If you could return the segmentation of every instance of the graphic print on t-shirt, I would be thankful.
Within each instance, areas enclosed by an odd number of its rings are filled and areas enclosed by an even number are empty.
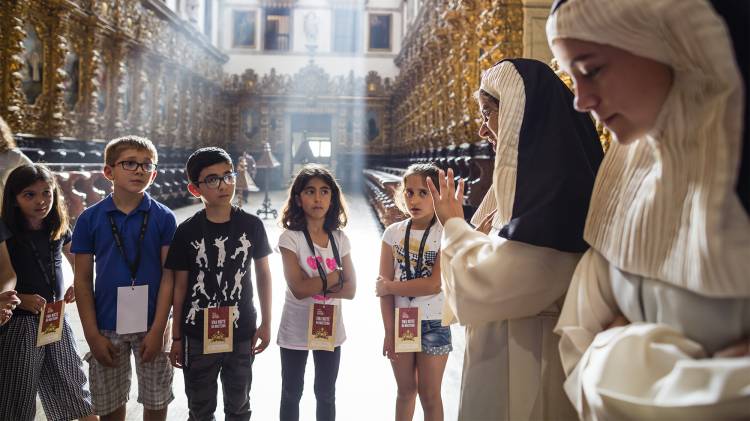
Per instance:
[[[240,315],[238,306],[242,298],[243,287],[241,282],[247,273],[246,263],[252,243],[248,240],[246,232],[242,232],[240,236],[234,236],[238,233],[231,232],[229,235],[205,238],[189,242],[196,251],[195,260],[198,270],[195,283],[192,289],[190,300],[190,307],[185,318],[185,324],[195,325],[198,311],[202,308],[225,306],[237,306],[234,312],[234,323],[236,328]],[[216,248],[215,262],[209,262],[209,258],[214,258],[206,251],[206,244],[211,244]],[[237,244],[234,253],[228,257],[227,247]],[[235,270],[232,274],[225,277],[224,273],[228,270]],[[207,285],[211,277],[216,284]],[[211,273],[211,268],[215,269],[215,274]]]
[[[433,267],[438,255],[438,250],[430,250],[429,244],[425,244],[424,253],[422,259],[422,268],[415,268],[417,263],[419,248],[421,240],[419,239],[410,238],[409,251],[409,256],[411,263],[412,273],[415,278],[431,276]],[[399,264],[400,272],[400,281],[407,281],[407,276],[404,257],[404,241],[402,238],[399,243],[393,246],[393,251],[394,257]]]
[[[241,266],[245,267],[246,260],[248,255],[248,252],[251,246],[251,242],[247,238],[246,234],[244,232],[239,239],[241,245],[236,248],[234,253],[231,258],[233,259],[240,253],[244,254],[243,255]]]
[[[214,245],[218,250],[217,268],[224,267],[224,262],[226,258],[226,253],[224,244],[228,239],[229,237],[219,237],[214,239]],[[220,285],[221,273],[220,271],[218,277],[217,275],[217,279]]]

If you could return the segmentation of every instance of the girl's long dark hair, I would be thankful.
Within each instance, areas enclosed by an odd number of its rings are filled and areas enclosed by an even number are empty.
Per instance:
[[[287,201],[282,210],[280,224],[283,228],[298,231],[303,230],[306,226],[306,220],[304,211],[299,202],[300,195],[309,181],[314,178],[318,178],[328,185],[331,190],[331,203],[325,217],[324,228],[326,231],[331,232],[347,225],[347,207],[342,193],[340,187],[332,175],[325,167],[315,164],[310,164],[303,167],[296,176],[289,190]]]
[[[58,240],[69,230],[69,219],[63,195],[52,171],[42,164],[27,164],[16,168],[9,175],[4,188],[2,204],[2,218],[5,224],[15,236],[22,233],[28,224],[15,198],[26,188],[41,180],[49,183],[52,187],[53,202],[49,214],[45,217],[44,222],[49,230],[51,240]]]

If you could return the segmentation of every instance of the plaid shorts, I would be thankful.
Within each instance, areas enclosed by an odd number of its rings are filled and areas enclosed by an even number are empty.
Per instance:
[[[90,352],[83,358],[89,362],[89,377],[91,385],[91,392],[95,413],[99,415],[107,415],[124,405],[128,400],[132,376],[131,365],[131,351],[135,359],[138,384],[138,401],[148,410],[158,410],[166,408],[174,398],[172,391],[173,369],[169,361],[167,353],[161,351],[151,363],[142,363],[140,353],[140,347],[146,333],[140,333],[120,335],[113,331],[101,330],[100,333],[109,339],[117,350],[116,367],[108,367],[99,363]]]
[[[92,414],[91,398],[80,358],[77,353],[74,335],[65,316],[62,337],[59,341],[40,347],[36,347],[37,332],[39,316],[14,315],[6,325],[0,327],[0,420],[29,421],[34,419],[36,411],[35,396],[39,395],[47,419],[51,421],[61,421],[81,418]]]

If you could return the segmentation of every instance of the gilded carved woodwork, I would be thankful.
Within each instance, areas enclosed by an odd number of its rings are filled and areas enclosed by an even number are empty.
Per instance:
[[[17,130],[25,128],[24,109],[25,98],[22,92],[22,74],[24,63],[22,57],[23,47],[22,42],[26,35],[23,28],[28,2],[24,1],[11,1],[6,3],[0,9],[0,20],[3,24],[0,33],[0,52],[1,62],[3,67],[0,72],[0,102],[5,106],[0,110],[0,114],[6,120],[11,127]]]
[[[382,149],[389,135],[388,112],[388,98],[392,92],[391,79],[381,77],[375,72],[370,72],[364,77],[356,77],[352,71],[346,76],[330,76],[318,65],[311,63],[292,75],[278,74],[274,68],[267,74],[260,76],[250,69],[241,75],[229,75],[224,82],[224,104],[230,108],[231,122],[226,126],[230,132],[226,139],[239,139],[248,150],[259,151],[265,142],[271,142],[274,152],[283,152],[290,130],[288,123],[290,114],[328,114],[332,116],[331,137],[336,153],[346,153],[363,147]],[[247,130],[248,117],[254,126],[251,131]],[[239,108],[226,105],[238,103]],[[378,134],[368,137],[368,133]],[[369,122],[368,116],[374,121]]]
[[[159,0],[4,0],[0,13],[0,101],[3,105],[0,114],[16,132],[51,138],[66,136],[82,139],[109,138],[127,133],[150,136],[160,145],[174,145],[180,132],[193,138],[181,140],[183,144],[203,144],[222,139],[223,120],[217,117],[191,118],[207,110],[217,114],[223,108],[222,85],[224,78],[222,67],[228,58],[211,45],[205,38],[183,22]],[[191,97],[200,100],[198,113],[194,107],[182,107]],[[36,51],[28,51],[29,45],[40,45]],[[188,80],[187,84],[175,85],[175,80]],[[36,77],[29,81],[29,71]]]
[[[385,148],[404,152],[425,150],[479,140],[477,133],[479,126],[478,107],[473,95],[479,86],[481,71],[504,57],[521,57],[523,50],[523,12],[521,0],[426,0],[404,38],[401,51],[396,59],[400,72],[394,84],[391,106],[393,110],[391,136]]]

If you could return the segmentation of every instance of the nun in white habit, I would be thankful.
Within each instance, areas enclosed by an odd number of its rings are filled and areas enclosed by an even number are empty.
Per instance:
[[[576,83],[576,107],[596,114],[616,135],[597,176],[583,238],[592,246],[577,266],[556,331],[561,334],[560,351],[567,377],[565,389],[582,419],[750,419],[750,223],[735,190],[740,159],[743,88],[725,24],[705,0],[631,0],[623,1],[571,0],[554,6],[547,24],[548,40],[562,68],[570,73]]]
[[[481,133],[489,127],[497,144],[491,198],[486,199],[480,208],[481,218],[496,203],[495,234],[487,235],[474,229],[464,221],[461,205],[462,182],[454,195],[451,170],[446,178],[441,177],[441,190],[431,189],[437,215],[444,226],[441,255],[441,272],[447,307],[466,328],[467,340],[458,419],[471,421],[504,420],[575,419],[575,414],[562,389],[563,374],[557,351],[558,338],[552,332],[575,266],[587,247],[582,237],[584,221],[596,172],[604,154],[590,116],[576,112],[572,106],[572,94],[545,63],[527,59],[503,60],[483,73],[480,92],[493,97],[498,106],[497,112],[484,110],[485,122]]]

